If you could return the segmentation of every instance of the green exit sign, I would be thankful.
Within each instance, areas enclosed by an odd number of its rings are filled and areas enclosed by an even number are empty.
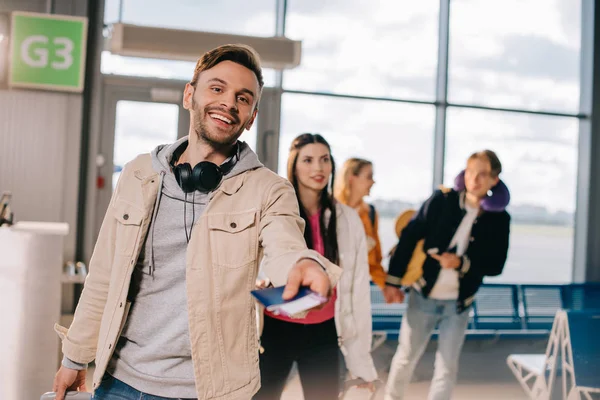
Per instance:
[[[22,12],[13,12],[11,23],[9,77],[8,82],[10,87],[19,87],[79,92],[83,91],[87,30],[87,18]]]

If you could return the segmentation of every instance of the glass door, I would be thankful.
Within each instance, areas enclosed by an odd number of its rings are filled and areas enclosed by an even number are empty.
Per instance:
[[[114,189],[124,165],[140,154],[149,153],[158,145],[172,143],[189,132],[189,115],[182,105],[183,90],[186,82],[132,77],[110,76],[104,75],[103,80],[103,101],[101,137],[99,145],[99,152],[96,162],[96,202],[93,233],[94,242],[100,228]]]
[[[116,110],[114,134],[112,188],[114,190],[123,166],[140,154],[152,151],[157,145],[175,142],[178,137],[179,106],[177,104],[123,100],[119,100],[116,105]]]

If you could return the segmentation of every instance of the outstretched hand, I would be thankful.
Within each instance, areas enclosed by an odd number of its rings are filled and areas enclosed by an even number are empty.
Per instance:
[[[284,300],[290,300],[297,294],[301,286],[305,286],[310,288],[313,291],[324,297],[329,297],[332,289],[329,277],[322,266],[312,259],[302,259],[292,268],[288,276],[288,279],[282,296]]]

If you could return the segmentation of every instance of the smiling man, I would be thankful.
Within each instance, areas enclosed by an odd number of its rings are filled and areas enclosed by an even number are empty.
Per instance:
[[[288,284],[283,297],[292,298],[302,284],[327,296],[341,272],[338,268],[316,252],[307,249],[303,235],[304,222],[300,217],[295,193],[288,182],[263,166],[250,148],[237,138],[254,123],[263,84],[262,72],[257,55],[251,48],[241,45],[225,45],[205,53],[197,63],[192,80],[184,87],[184,106],[190,113],[190,134],[174,144],[159,146],[150,154],[141,155],[125,166],[110,203],[90,264],[90,271],[70,329],[56,327],[63,340],[63,365],[55,377],[54,388],[61,400],[65,390],[85,390],[86,364],[95,359],[96,367],[93,380],[94,399],[184,398],[213,399],[250,399],[260,386],[258,348],[254,304],[250,292],[254,287],[259,263],[274,286]]]

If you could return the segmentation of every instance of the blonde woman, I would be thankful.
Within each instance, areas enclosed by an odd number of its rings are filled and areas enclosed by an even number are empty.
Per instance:
[[[373,165],[371,161],[359,158],[350,158],[344,163],[335,183],[334,192],[334,196],[339,202],[355,209],[358,213],[363,224],[367,238],[369,268],[371,280],[378,285],[381,289],[385,288],[386,273],[382,265],[382,253],[378,230],[378,216],[374,206],[368,204],[364,201],[364,197],[369,195],[371,189],[375,182],[373,178]]]

